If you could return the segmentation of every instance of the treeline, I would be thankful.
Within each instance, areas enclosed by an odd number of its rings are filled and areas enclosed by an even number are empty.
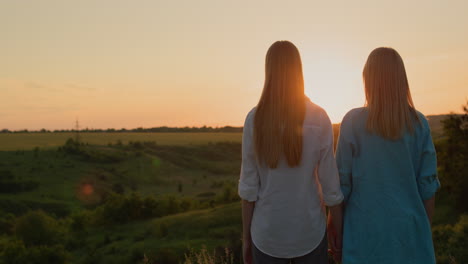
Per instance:
[[[220,132],[231,133],[242,132],[243,127],[226,126],[222,127],[213,127],[209,126],[195,127],[172,127],[163,126],[159,127],[145,128],[141,127],[132,129],[127,129],[123,128],[119,129],[110,128],[106,129],[91,129],[87,128],[78,130],[74,129],[50,130],[45,129],[37,130],[29,130],[25,129],[21,130],[14,130],[4,129],[0,130],[0,133],[77,133],[75,132],[84,133],[112,133],[147,132],[171,133],[176,132]]]

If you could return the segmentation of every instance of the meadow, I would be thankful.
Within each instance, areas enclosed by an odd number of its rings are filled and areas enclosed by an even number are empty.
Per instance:
[[[130,142],[155,142],[160,145],[179,145],[202,144],[221,142],[241,142],[242,138],[242,133],[236,132],[89,132],[83,131],[78,134],[81,141],[91,145],[127,144]],[[76,138],[77,134],[73,132],[17,132],[13,133],[0,133],[0,151],[31,150],[35,148],[53,148],[62,146],[67,139],[72,138]],[[428,117],[434,139],[442,137],[443,130],[441,121],[447,117],[447,115],[433,115]],[[335,138],[338,136],[339,124],[334,124],[334,130]]]
[[[22,133],[0,134],[0,263],[210,263],[196,259],[198,252],[206,252],[217,263],[227,263],[219,258],[228,254],[231,263],[241,263],[241,217],[237,186],[241,160],[241,133],[80,133],[77,141],[74,133]],[[463,263],[468,257],[465,251],[468,234],[468,221],[464,190],[466,183],[466,132],[460,132],[459,116],[446,116],[431,122],[439,158],[439,175],[443,187],[438,195],[433,227],[438,263]],[[334,125],[335,138],[338,134],[339,125]]]
[[[79,135],[82,142],[85,142],[91,145],[101,145],[114,144],[120,141],[123,144],[127,144],[132,141],[152,141],[162,145],[177,145],[200,144],[205,144],[211,142],[220,142],[224,141],[231,142],[241,142],[242,133],[231,133],[227,132],[219,133],[212,133],[208,132],[198,133],[185,132],[177,133],[157,133],[121,132],[117,133],[105,132],[84,132]],[[0,151],[29,150],[36,147],[43,148],[58,147],[64,144],[67,139],[76,137],[76,133],[68,132],[63,133],[57,132],[39,133],[0,133]]]

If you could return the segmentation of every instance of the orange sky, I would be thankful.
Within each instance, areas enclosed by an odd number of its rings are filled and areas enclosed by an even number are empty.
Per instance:
[[[364,99],[361,78],[362,68],[370,51],[379,46],[390,46],[398,50],[404,59],[416,108],[426,114],[438,114],[459,111],[468,98],[468,22],[468,1],[386,1],[313,1],[146,1],[86,0],[76,1],[27,0],[21,1],[1,1],[0,7],[0,129],[72,129],[77,116],[83,128],[127,128],[161,126],[242,125],[246,113],[257,103],[263,85],[264,59],[267,48],[276,40],[285,39],[296,43],[302,55],[307,93],[311,99],[327,110],[333,122],[338,122],[349,109],[363,105]]]

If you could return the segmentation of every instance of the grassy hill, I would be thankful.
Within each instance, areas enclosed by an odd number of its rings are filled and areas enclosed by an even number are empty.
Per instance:
[[[240,248],[240,233],[241,227],[240,202],[202,210],[197,210],[175,215],[143,221],[138,221],[127,224],[87,230],[88,234],[85,247],[72,252],[77,263],[85,263],[91,260],[101,263],[141,263],[145,255],[149,260],[158,260],[157,263],[178,263],[184,260],[184,255],[193,250],[198,251],[203,248],[207,248],[210,254],[224,255],[225,248]],[[232,253],[238,260],[241,252],[238,250]]]
[[[170,193],[182,196],[187,196],[202,199],[212,198],[227,185],[233,185],[237,180],[240,167],[240,143],[216,143],[204,145],[170,146],[160,146],[153,143],[135,143],[131,145],[113,146],[82,146],[80,152],[76,153],[64,150],[66,148],[25,151],[0,151],[0,185],[17,186],[27,183],[33,183],[31,188],[15,190],[4,190],[0,195],[1,210],[19,214],[29,209],[40,208],[60,216],[66,215],[76,209],[86,208],[101,203],[110,193],[126,193],[137,192],[142,195],[161,195]],[[83,196],[83,188],[91,189],[92,193]]]

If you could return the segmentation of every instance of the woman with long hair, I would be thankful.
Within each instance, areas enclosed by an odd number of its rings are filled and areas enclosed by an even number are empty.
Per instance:
[[[343,196],[340,190],[338,173],[333,153],[333,142],[332,125],[325,111],[310,101],[304,94],[304,85],[301,60],[298,49],[289,41],[278,41],[271,46],[266,54],[264,88],[258,104],[247,115],[243,131],[242,154],[242,164],[238,190],[242,201],[243,235],[243,249],[244,263],[314,263],[327,263],[326,217],[322,203],[330,207],[334,219],[342,219],[335,214],[341,214],[341,204]],[[335,226],[342,226],[337,221]]]
[[[435,263],[435,258],[431,230],[431,221],[434,208],[434,196],[440,185],[437,174],[436,154],[427,120],[423,115],[414,108],[403,60],[395,50],[390,48],[377,48],[369,55],[363,71],[363,77],[366,99],[365,107],[354,109],[346,114],[341,124],[336,156],[340,177],[341,187],[344,197],[342,259],[344,264],[363,263],[397,263],[428,264]],[[341,250],[340,245],[332,245],[336,258],[340,258]],[[333,225],[330,225],[329,235],[334,238]]]

